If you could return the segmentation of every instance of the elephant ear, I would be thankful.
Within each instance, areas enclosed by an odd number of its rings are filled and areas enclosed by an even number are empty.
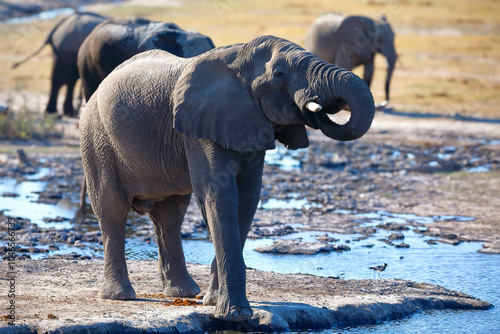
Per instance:
[[[211,140],[226,148],[238,151],[261,151],[275,148],[275,137],[271,121],[265,117],[257,102],[253,100],[247,88],[232,70],[227,66],[228,58],[222,58],[219,54],[228,50],[216,51],[197,58],[185,68],[174,88],[173,97],[174,129],[187,137],[198,139],[203,138]]]
[[[275,128],[275,138],[285,145],[289,149],[295,150],[301,148],[306,148],[309,146],[309,142],[306,129],[304,125],[300,124],[293,124],[277,128]]]

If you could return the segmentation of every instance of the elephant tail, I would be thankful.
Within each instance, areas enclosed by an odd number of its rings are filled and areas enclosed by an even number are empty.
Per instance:
[[[83,176],[80,192],[80,206],[79,210],[82,211],[86,210],[85,209],[86,203],[86,180],[85,176]]]
[[[12,69],[16,68],[20,65],[26,62],[36,55],[41,52],[44,47],[48,44],[52,44],[52,37],[54,33],[58,28],[67,18],[61,20],[50,32],[43,44],[34,52],[30,55],[28,56],[24,59],[12,65]]]

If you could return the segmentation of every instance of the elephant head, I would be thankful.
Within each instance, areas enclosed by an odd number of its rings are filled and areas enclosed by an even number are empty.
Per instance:
[[[180,57],[193,57],[214,48],[214,44],[209,37],[193,31],[184,30],[174,23],[158,22],[140,18],[134,19],[110,19],[97,26],[81,46],[78,53],[78,70],[82,79],[82,85],[85,98],[88,100],[95,91],[104,78],[122,63],[137,54],[148,50],[161,49]]]
[[[174,115],[174,129],[188,137],[209,139],[227,148],[239,151],[252,151],[272,149],[276,138],[292,149],[307,147],[308,143],[305,125],[320,130],[327,136],[333,139],[344,141],[357,139],[367,132],[374,116],[374,102],[370,91],[365,82],[351,72],[326,62],[295,44],[285,40],[271,36],[263,36],[245,44],[215,49],[199,57],[188,65],[179,78],[173,93]],[[350,120],[341,126],[330,120],[327,114],[336,112],[347,103],[351,114]]]

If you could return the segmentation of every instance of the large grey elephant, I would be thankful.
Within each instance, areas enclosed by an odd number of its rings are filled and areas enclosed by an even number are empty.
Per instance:
[[[192,57],[214,48],[214,44],[210,38],[197,32],[184,30],[174,23],[155,22],[143,19],[111,19],[96,27],[81,46],[78,56],[78,67],[82,82],[84,96],[88,100],[104,78],[116,67],[124,61],[141,52],[154,49],[161,49],[181,57]]]
[[[207,305],[216,305],[215,316],[222,319],[238,321],[250,318],[252,313],[246,294],[246,275],[242,251],[260,196],[265,151],[274,148],[276,138],[291,149],[308,147],[309,143],[305,126],[320,130],[331,139],[345,141],[357,139],[367,132],[374,116],[374,102],[370,91],[365,82],[351,72],[327,63],[293,43],[271,36],[257,38],[248,43],[218,48],[193,58],[181,58],[160,50],[147,51],[136,56],[122,64],[106,77],[87,103],[80,122],[82,159],[92,207],[101,227],[104,250],[105,281],[100,290],[101,298],[130,299],[136,296],[128,277],[124,250],[126,217],[130,209],[149,215],[155,226],[159,249],[159,268],[165,294],[169,296],[193,296],[201,290],[187,272],[181,243],[180,230],[184,215],[193,192],[211,234],[215,250],[215,258],[212,265],[209,289],[202,302]],[[352,116],[346,124],[339,125],[330,120],[327,114],[336,112],[347,103]]]
[[[397,55],[394,44],[394,39],[395,35],[390,25],[385,16],[382,16],[380,20],[376,21],[370,18],[361,16],[350,16],[346,17],[336,14],[329,14],[319,17],[311,26],[306,37],[306,49],[317,55],[322,59],[343,68],[351,70],[357,66],[364,65],[364,80],[369,87],[372,80],[374,68],[374,60],[376,53],[380,53],[385,56],[387,63],[387,70],[385,84],[385,93],[386,101],[382,102],[382,106],[386,105],[390,98],[389,89],[392,76],[397,59]]]
[[[23,60],[13,65],[13,69],[25,62],[37,54],[43,49],[45,45],[50,44],[53,50],[53,64],[51,78],[51,87],[49,99],[46,109],[48,113],[57,113],[57,100],[60,89],[64,85],[67,87],[65,100],[63,105],[64,115],[72,117],[77,116],[78,110],[73,107],[73,95],[75,85],[79,77],[77,63],[77,58],[79,49],[85,39],[97,25],[107,19],[107,17],[92,13],[79,13],[68,16],[57,24],[51,31],[42,46],[32,54]]]

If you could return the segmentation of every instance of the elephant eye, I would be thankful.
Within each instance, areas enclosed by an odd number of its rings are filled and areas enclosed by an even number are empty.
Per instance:
[[[273,76],[273,77],[277,79],[282,80],[286,77],[286,73],[282,70],[280,69],[278,69],[274,71]]]

